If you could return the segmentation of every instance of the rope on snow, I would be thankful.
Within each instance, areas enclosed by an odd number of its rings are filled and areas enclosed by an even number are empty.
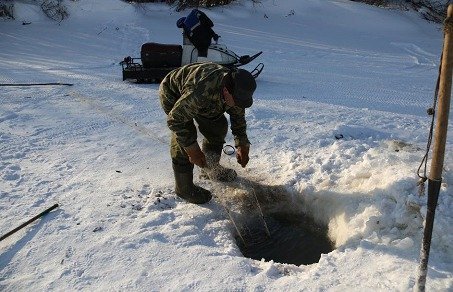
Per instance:
[[[13,87],[32,86],[73,86],[73,84],[71,83],[64,83],[56,82],[53,82],[49,83],[12,83],[0,84],[0,86],[1,86],[8,87],[6,86]]]

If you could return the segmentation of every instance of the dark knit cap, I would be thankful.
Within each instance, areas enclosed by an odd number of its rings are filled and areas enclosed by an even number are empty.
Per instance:
[[[178,19],[177,23],[177,27],[180,28],[184,28],[184,23],[186,19],[186,17],[180,17],[182,18]]]
[[[246,70],[242,69],[236,69],[231,73],[232,79],[234,86],[233,94],[233,98],[235,102],[235,105],[241,108],[247,108],[251,106],[253,102],[253,94],[257,86],[255,79],[251,74],[251,73]]]

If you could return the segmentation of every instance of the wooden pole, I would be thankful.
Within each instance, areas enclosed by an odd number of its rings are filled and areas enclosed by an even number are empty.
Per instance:
[[[34,221],[50,212],[59,206],[58,204],[54,204],[54,205],[45,210],[32,218],[25,222],[19,226],[10,231],[4,235],[0,237],[0,242],[8,237],[21,229]]]
[[[445,21],[445,27],[444,46],[442,54],[439,89],[438,95],[439,99],[437,111],[436,127],[434,133],[434,138],[433,155],[428,183],[428,198],[426,218],[424,233],[420,255],[419,275],[417,285],[417,291],[424,292],[426,282],[429,256],[434,220],[441,184],[447,134],[450,106],[452,79],[453,57],[453,4],[448,5],[447,18]]]

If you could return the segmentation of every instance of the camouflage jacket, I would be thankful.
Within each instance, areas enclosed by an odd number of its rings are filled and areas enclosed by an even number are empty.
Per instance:
[[[218,118],[226,112],[229,114],[232,133],[234,136],[236,146],[248,144],[250,143],[247,137],[246,131],[245,110],[235,106],[231,108],[224,103],[221,91],[221,85],[224,76],[228,73],[229,69],[217,64],[211,63],[204,63],[202,64],[190,64],[174,70],[168,74],[160,84],[159,93],[161,105],[167,115],[167,122],[168,126],[176,135],[176,139],[179,144],[184,147],[192,145],[197,139],[197,134],[196,130],[192,125],[194,118],[199,117],[214,120]]]

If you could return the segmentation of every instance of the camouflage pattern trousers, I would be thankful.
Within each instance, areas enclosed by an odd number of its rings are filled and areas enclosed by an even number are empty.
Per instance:
[[[211,151],[218,152],[220,155],[228,129],[228,123],[224,113],[217,118],[218,119],[213,120],[201,117],[195,117],[195,120],[198,125],[198,130],[203,136],[203,149],[207,149]],[[177,143],[176,136],[173,131],[171,135],[170,152],[174,171],[179,172],[192,172],[194,167],[193,163],[190,163],[189,158],[184,149],[184,148]],[[196,131],[195,125],[192,120],[185,125],[188,129],[190,128]]]

